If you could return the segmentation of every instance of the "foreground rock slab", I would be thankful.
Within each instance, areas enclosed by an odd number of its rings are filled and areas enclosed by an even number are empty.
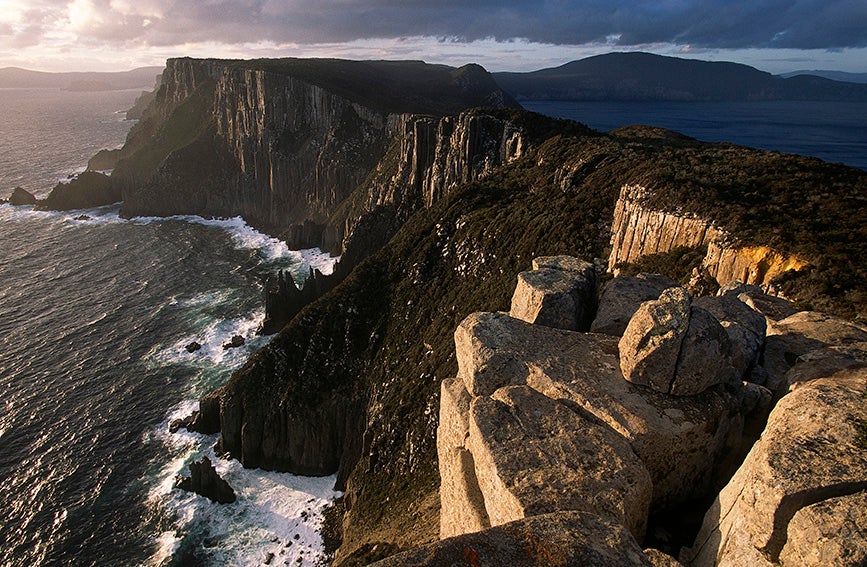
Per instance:
[[[598,567],[618,566],[629,567],[634,566],[649,567],[653,566],[633,537],[623,526],[587,512],[556,512],[527,518],[478,532],[450,538],[393,556],[373,564],[377,567],[441,567],[462,566],[485,567],[560,567],[575,566]]]
[[[754,566],[777,565],[782,557],[802,558],[793,564],[808,564],[806,558],[817,553],[831,565],[852,565],[845,558],[856,556],[867,548],[867,531],[849,530],[851,537],[845,538],[835,535],[832,542],[822,544],[822,534],[846,529],[864,514],[851,508],[862,496],[849,501],[844,499],[867,491],[867,441],[864,436],[867,425],[867,370],[860,368],[844,370],[828,377],[800,383],[780,401],[771,413],[765,432],[706,515],[694,547],[682,554],[681,560],[697,567],[750,565]]]
[[[637,539],[643,538],[652,495],[652,484],[649,474],[624,437],[580,407],[571,407],[547,397],[528,386],[511,386],[499,390],[490,397],[478,397],[471,404],[468,444],[476,464],[476,473],[491,524],[498,525],[528,516],[564,510],[581,510],[594,513],[627,526]]]
[[[438,447],[441,455],[451,455],[444,461],[441,456],[442,492],[442,515],[450,522],[465,513],[458,508],[476,506],[468,499],[447,491],[448,487],[461,484],[466,494],[473,480],[466,466],[458,461],[458,453],[471,462],[483,493],[485,488],[482,478],[489,473],[481,461],[472,462],[477,447],[469,444],[469,409],[476,400],[497,396],[496,391],[508,386],[528,386],[551,399],[582,410],[624,438],[649,472],[653,487],[652,506],[663,506],[696,497],[705,497],[721,461],[741,439],[745,416],[759,405],[751,391],[739,384],[712,388],[696,396],[686,397],[672,396],[626,381],[619,369],[617,338],[602,334],[572,332],[526,323],[502,313],[476,313],[466,318],[455,332],[458,373],[457,380],[443,384]],[[479,529],[479,521],[462,530]],[[454,524],[445,534],[456,535]],[[478,518],[486,514],[483,509],[474,513]],[[454,484],[444,477],[455,474]]]

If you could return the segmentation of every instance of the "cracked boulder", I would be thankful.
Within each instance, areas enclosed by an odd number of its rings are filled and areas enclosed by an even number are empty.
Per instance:
[[[722,490],[707,514],[693,548],[683,551],[681,560],[696,567],[752,565],[758,567],[776,565],[789,557],[795,564],[852,565],[851,557],[862,557],[867,545],[867,534],[859,524],[863,519],[863,493],[867,488],[867,406],[867,368],[844,369],[830,376],[796,384],[789,394],[783,397],[771,413],[764,433],[726,487]],[[833,541],[823,541],[830,534]],[[815,562],[817,552],[822,562]]]
[[[597,308],[598,282],[595,270],[592,264],[570,256],[537,257],[533,262],[533,270],[522,272],[518,275],[516,288],[511,301],[511,316],[535,324],[576,331],[585,331],[589,329]]]
[[[625,378],[632,383],[649,387],[659,392],[681,396],[696,395],[717,384],[735,382],[739,376],[730,364],[731,342],[725,330],[713,315],[700,307],[692,305],[692,297],[683,287],[664,289],[658,300],[645,302],[635,313],[619,343],[620,367]]]

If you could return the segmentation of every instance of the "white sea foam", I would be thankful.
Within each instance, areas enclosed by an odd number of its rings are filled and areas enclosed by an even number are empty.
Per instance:
[[[339,257],[333,257],[317,248],[290,251],[285,242],[262,233],[252,228],[240,216],[226,219],[208,219],[195,215],[177,215],[166,217],[156,217],[144,216],[127,219],[120,217],[120,202],[91,209],[82,209],[70,211],[36,211],[33,206],[14,207],[8,204],[0,205],[0,220],[35,219],[58,221],[73,225],[99,225],[125,223],[145,225],[154,223],[174,221],[191,223],[219,228],[228,233],[233,243],[237,249],[257,250],[264,262],[286,263],[285,267],[292,268],[297,280],[305,278],[309,266],[327,275],[331,273]]]
[[[147,358],[150,363],[159,366],[174,364],[179,364],[201,369],[221,370],[226,375],[243,364],[250,355],[268,342],[269,337],[257,336],[255,332],[264,315],[264,310],[258,310],[246,317],[222,320],[209,318],[203,329],[194,335],[182,337],[171,345],[159,347],[150,353]],[[223,345],[228,343],[236,334],[245,338],[245,344],[239,347],[224,349]],[[199,350],[191,353],[186,350],[186,346],[194,341],[202,345]],[[195,302],[205,301],[204,297],[195,296],[186,300],[181,300],[178,305],[185,301]],[[220,291],[211,292],[219,297]]]
[[[315,566],[324,558],[320,533],[323,509],[340,493],[334,491],[335,476],[315,478],[243,468],[240,463],[217,458],[211,449],[217,436],[207,436],[182,430],[175,434],[168,433],[168,425],[171,420],[186,414],[197,406],[194,402],[184,402],[172,410],[166,419],[150,437],[150,441],[163,443],[174,458],[160,470],[149,494],[149,501],[172,514],[175,528],[155,535],[157,551],[151,564],[163,566],[187,539],[205,555],[211,564],[242,565],[261,565],[269,554],[273,554],[272,565]],[[226,505],[215,504],[203,497],[174,488],[175,475],[188,473],[187,464],[207,455],[219,473],[236,491],[237,502]]]

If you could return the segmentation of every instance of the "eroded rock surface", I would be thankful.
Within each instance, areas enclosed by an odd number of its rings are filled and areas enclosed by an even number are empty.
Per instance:
[[[472,400],[494,395],[505,386],[526,385],[553,400],[560,400],[589,413],[624,438],[647,469],[653,484],[652,505],[664,505],[706,493],[716,466],[732,445],[739,442],[745,414],[758,403],[739,385],[730,389],[714,388],[692,397],[671,396],[625,381],[619,369],[617,338],[606,335],[572,332],[529,324],[502,313],[476,313],[464,320],[455,333],[456,349],[459,369],[458,379],[443,386],[443,401],[448,400],[448,415],[444,414],[446,406],[441,407],[440,440],[444,440],[443,424],[456,424],[449,447],[471,451],[476,476],[480,479],[485,475],[472,447],[462,440],[464,426],[469,431],[470,419],[450,414],[463,412],[455,399]],[[447,492],[442,492],[443,518],[453,518],[460,513],[452,508],[471,504]],[[452,483],[443,479],[443,490]],[[462,393],[457,383],[462,383],[466,394]]]
[[[643,538],[652,492],[652,486],[649,474],[625,438],[581,408],[573,407],[547,397],[527,386],[511,386],[497,390],[491,397],[480,396],[471,403],[468,445],[476,464],[476,473],[491,524],[498,525],[524,517],[565,510],[579,510],[594,513],[627,526],[638,539]]]
[[[373,564],[377,567],[449,567],[457,565],[484,567],[508,566],[513,567],[563,567],[580,565],[589,567],[632,566],[651,567],[656,564],[649,560],[628,530],[621,525],[591,513],[571,511],[532,516],[482,531],[453,537],[393,556]]]

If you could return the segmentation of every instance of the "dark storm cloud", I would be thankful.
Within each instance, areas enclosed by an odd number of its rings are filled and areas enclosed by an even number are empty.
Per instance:
[[[371,0],[144,0],[145,10],[138,3],[120,0],[76,0],[93,6],[99,18],[79,32],[97,39],[135,40],[156,46],[208,40],[229,43],[269,40],[277,42],[312,43],[341,42],[372,38],[397,38],[423,35],[462,40],[493,38],[501,40],[520,38],[542,43],[570,45],[601,42],[627,46],[654,43],[671,43],[709,48],[838,48],[867,46],[867,0],[661,0],[655,1],[591,0],[581,1],[547,0],[535,1]]]

